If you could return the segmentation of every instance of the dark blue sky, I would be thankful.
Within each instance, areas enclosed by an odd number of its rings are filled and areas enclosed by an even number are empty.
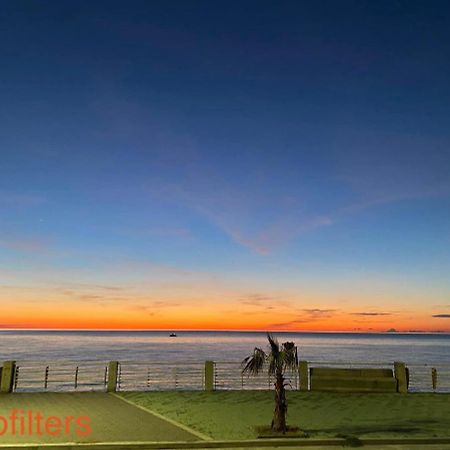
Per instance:
[[[118,268],[119,263],[164,268],[170,286],[172,271],[188,271],[195,280],[175,296],[188,298],[215,282],[217,298],[228,292],[232,302],[244,295],[287,295],[295,305],[350,312],[360,304],[371,312],[395,304],[396,314],[428,314],[428,307],[445,314],[449,307],[450,230],[450,3],[442,1],[272,1],[104,1],[2,1],[0,8],[0,269],[5,269],[0,284],[22,288],[40,285],[45,290],[64,283],[149,284],[147,271],[133,277]],[[380,295],[374,295],[377,286],[384,286]],[[167,292],[158,301],[176,294]],[[437,327],[449,326],[442,320]]]

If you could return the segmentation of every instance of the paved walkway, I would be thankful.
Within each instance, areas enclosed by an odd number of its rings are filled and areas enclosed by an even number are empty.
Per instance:
[[[17,393],[0,395],[0,444],[84,442],[163,441],[199,441],[199,437],[161,418],[127,403],[113,395],[102,393]],[[36,414],[38,413],[42,416],[40,427],[42,434],[38,434]],[[15,426],[13,430],[11,417],[12,411],[16,410]],[[44,422],[50,418],[50,427],[46,431]],[[86,425],[88,420],[92,432],[87,434],[88,429]],[[32,416],[30,433],[29,410]],[[88,435],[80,435],[80,432]]]

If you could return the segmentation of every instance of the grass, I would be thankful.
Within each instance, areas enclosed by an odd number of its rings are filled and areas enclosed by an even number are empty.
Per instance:
[[[30,409],[34,415],[39,411],[44,418],[56,416],[62,419],[68,416],[89,416],[92,430],[90,436],[78,436],[75,430],[74,422],[71,422],[69,429],[70,433],[66,435],[64,429],[59,436],[50,436],[44,432],[40,437],[36,432],[36,426],[32,435],[29,434],[26,421],[25,435],[20,435],[20,422],[16,422],[16,435],[12,435],[10,423],[5,433],[0,435],[0,444],[84,442],[146,441],[188,441],[199,440],[198,437],[170,423],[109,394],[101,393],[16,393],[0,395],[0,415],[8,420],[13,409],[25,411],[20,415],[25,416]],[[3,430],[4,422],[0,421],[0,434]]]
[[[289,391],[288,396],[288,425],[300,427],[312,438],[326,438],[345,437],[356,442],[358,438],[413,437],[450,437],[450,395],[426,393],[408,394],[348,394]],[[215,439],[253,439],[257,437],[259,427],[270,424],[273,407],[273,392],[260,391],[175,392],[150,392],[120,393],[126,399],[190,427]]]

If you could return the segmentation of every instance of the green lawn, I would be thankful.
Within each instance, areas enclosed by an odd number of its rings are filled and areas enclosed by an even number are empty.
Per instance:
[[[198,440],[200,438],[168,422],[132,405],[110,394],[99,393],[15,393],[0,395],[0,415],[7,420],[14,409],[24,411],[20,415],[26,417],[28,411],[32,411],[34,416],[39,411],[44,419],[53,416],[59,417],[64,423],[67,416],[89,416],[92,432],[87,436],[79,436],[75,429],[75,419],[68,424],[69,434],[65,434],[65,422],[59,436],[50,436],[46,432],[39,436],[35,425],[31,436],[28,430],[28,422],[25,421],[24,435],[20,435],[20,421],[16,420],[16,434],[12,435],[12,427],[9,420],[8,428],[3,435],[4,422],[0,419],[0,444],[19,443],[47,443],[80,442],[166,441],[189,441]]]
[[[421,394],[340,394],[290,391],[288,395],[288,424],[297,425],[309,433],[310,437],[335,437],[339,435],[350,435],[366,438],[389,437],[450,437],[450,395],[425,393]],[[175,392],[171,392],[152,392],[120,393],[124,398],[188,426],[215,439],[251,439],[256,437],[254,426],[270,424],[273,407],[273,392],[263,391]]]

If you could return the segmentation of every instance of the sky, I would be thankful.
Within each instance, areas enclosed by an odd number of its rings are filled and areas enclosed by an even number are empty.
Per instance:
[[[220,1],[48,1],[3,0],[0,9],[0,328],[179,329],[353,331],[450,331],[450,4],[445,1]]]

